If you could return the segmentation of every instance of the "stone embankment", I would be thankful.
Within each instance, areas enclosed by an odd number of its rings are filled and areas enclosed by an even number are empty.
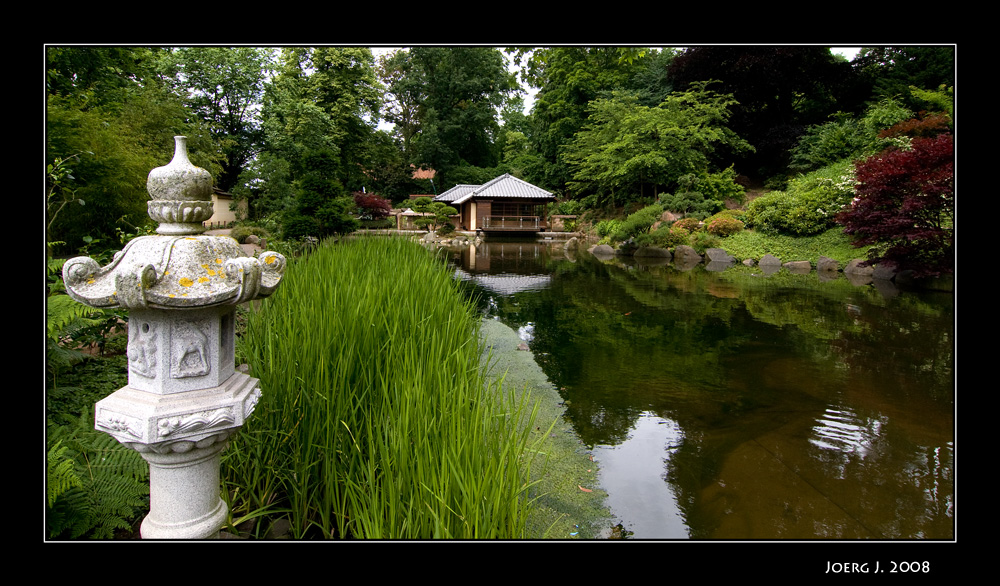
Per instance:
[[[764,274],[772,274],[782,269],[798,274],[807,274],[815,269],[820,278],[835,278],[841,273],[853,284],[859,285],[882,282],[890,282],[900,286],[947,291],[953,291],[953,280],[951,276],[925,279],[914,279],[912,271],[896,271],[888,267],[867,265],[863,259],[853,259],[841,268],[839,261],[820,255],[815,265],[809,261],[784,261],[770,254],[766,254],[758,260],[746,259],[740,264],[759,267]],[[708,248],[703,255],[688,245],[678,246],[672,250],[648,246],[634,248],[626,245],[617,249],[605,244],[588,247],[587,251],[602,260],[627,256],[658,264],[670,263],[682,270],[688,270],[702,264],[710,271],[721,271],[737,265],[737,259],[720,248]],[[580,250],[585,244],[574,237],[565,243],[568,250]]]

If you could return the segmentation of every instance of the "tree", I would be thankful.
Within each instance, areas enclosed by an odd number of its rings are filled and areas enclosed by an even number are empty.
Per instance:
[[[827,47],[815,46],[691,46],[671,60],[669,76],[677,89],[686,89],[691,83],[712,80],[719,80],[718,92],[731,94],[739,104],[733,111],[730,127],[757,149],[753,153],[745,152],[734,158],[724,150],[721,155],[750,175],[770,175],[784,170],[788,149],[793,146],[806,126],[823,122],[829,114],[838,110],[850,113],[856,112],[862,106],[855,91],[856,75],[849,64],[835,58]]]
[[[449,171],[464,164],[476,167],[494,167],[500,159],[495,142],[499,129],[498,112],[515,88],[515,79],[507,69],[503,54],[494,47],[417,47],[410,49],[403,79],[396,88],[416,101],[420,129],[411,139],[412,163],[435,169],[443,179],[440,188],[445,189],[450,185],[446,178]]]
[[[180,96],[155,73],[152,62],[159,51],[142,48],[108,47],[47,48],[49,90],[46,115],[46,155],[48,164],[58,167],[58,162],[73,159],[71,176],[60,176],[57,191],[86,203],[64,207],[55,219],[48,219],[48,240],[66,243],[55,249],[57,255],[75,251],[86,238],[111,243],[117,241],[116,230],[123,228],[130,232],[148,222],[146,180],[151,169],[168,163],[173,155],[174,135],[187,135],[191,162],[215,174],[219,173],[221,156],[204,123],[185,107]]]
[[[672,94],[656,107],[641,106],[635,94],[615,93],[609,98],[600,98],[592,102],[588,121],[565,151],[564,157],[573,172],[571,186],[581,192],[594,192],[611,198],[611,203],[619,205],[644,197],[654,197],[661,191],[674,187],[682,175],[709,171],[711,153],[721,145],[735,150],[748,149],[749,145],[726,127],[730,107],[735,103],[729,95],[718,94],[706,88],[707,84],[693,84],[687,92]]]
[[[372,152],[383,148],[381,134],[376,129],[379,113],[381,89],[374,72],[371,50],[355,47],[324,47],[314,48],[288,47],[283,49],[275,77],[265,88],[262,116],[265,136],[265,149],[260,162],[246,178],[254,183],[250,190],[273,211],[282,210],[286,232],[294,237],[317,236],[347,232],[358,221],[353,217],[354,203],[348,193],[362,190],[370,180]]]
[[[372,138],[379,119],[381,87],[374,74],[373,57],[367,48],[343,47],[295,48],[286,46],[282,51],[278,72],[266,89],[262,116],[267,146],[270,151],[293,164],[293,172],[299,171],[297,164],[307,151],[328,150],[336,154],[341,160],[335,171],[337,177],[348,189],[359,190],[365,185],[365,149]]]
[[[539,162],[531,167],[531,171],[526,178],[533,183],[551,190],[563,190],[572,177],[572,172],[562,154],[563,149],[583,127],[591,113],[589,106],[592,101],[615,90],[629,89],[630,79],[645,67],[646,58],[631,52],[633,59],[623,58],[626,54],[613,47],[555,47],[532,50],[522,70],[522,80],[538,89],[531,117],[531,129],[526,133],[533,149],[538,153]],[[518,54],[520,59],[527,53],[523,48]]]
[[[329,150],[321,149],[307,152],[302,163],[306,171],[294,182],[296,189],[296,203],[285,212],[283,227],[285,238],[300,239],[309,236],[318,238],[349,233],[359,228],[360,224],[354,214],[356,205],[334,173],[338,165],[338,160],[335,154]]]
[[[413,210],[417,212],[427,214],[433,214],[430,216],[421,218],[415,221],[415,225],[432,229],[449,222],[451,216],[457,215],[458,211],[454,207],[450,206],[443,202],[435,202],[426,197],[420,197],[413,201]]]
[[[224,191],[231,191],[238,182],[240,173],[259,152],[263,141],[263,131],[259,117],[265,83],[272,71],[272,50],[252,47],[190,47],[176,50],[163,56],[161,68],[179,92],[186,96],[185,102],[207,124],[225,156],[221,171],[215,178],[217,187]]]
[[[386,218],[389,214],[391,210],[391,202],[373,193],[361,192],[354,192],[352,196],[357,207],[359,218],[363,220],[380,220]]]
[[[942,85],[953,86],[955,78],[955,49],[951,46],[890,46],[886,47],[863,47],[852,63],[855,70],[872,89],[872,100],[887,97],[901,97],[905,104],[915,110],[919,109],[919,97],[912,94],[911,88],[932,89]]]
[[[378,77],[386,89],[382,112],[384,121],[393,124],[393,133],[400,142],[404,157],[408,159],[411,153],[411,139],[419,131],[418,102],[419,88],[408,75],[410,68],[410,52],[403,50],[398,50],[379,57],[377,67]]]
[[[837,216],[846,234],[853,235],[857,246],[875,245],[869,254],[869,262],[889,265],[899,270],[912,269],[917,277],[934,276],[953,273],[954,173],[954,148],[952,134],[944,133],[932,138],[913,138],[910,149],[890,148],[855,165],[856,197],[851,205]]]

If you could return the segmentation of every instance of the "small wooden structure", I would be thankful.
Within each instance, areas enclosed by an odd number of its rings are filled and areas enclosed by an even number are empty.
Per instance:
[[[545,213],[545,205],[556,200],[555,196],[549,192],[509,174],[504,174],[482,185],[460,184],[435,197],[434,201],[444,202],[458,211],[459,230],[494,232],[541,232],[549,229]]]

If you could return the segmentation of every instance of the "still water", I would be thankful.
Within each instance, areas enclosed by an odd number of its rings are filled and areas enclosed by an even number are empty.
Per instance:
[[[457,273],[483,312],[518,331],[567,405],[566,416],[599,463],[601,487],[622,534],[633,539],[954,539],[954,307],[951,293],[907,292],[888,286],[779,271],[771,274],[740,266],[722,272],[622,259],[599,260],[589,253],[567,254],[560,245],[497,241],[450,252]]]

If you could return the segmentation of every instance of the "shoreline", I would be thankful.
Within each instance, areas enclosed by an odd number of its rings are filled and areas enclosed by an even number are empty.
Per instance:
[[[565,420],[561,396],[536,362],[531,351],[517,348],[522,342],[516,331],[496,319],[484,318],[481,323],[480,337],[482,352],[482,363],[486,376],[492,380],[503,377],[503,392],[528,393],[529,403],[535,403],[539,406],[531,439],[543,439],[536,458],[531,462],[531,481],[537,483],[530,489],[529,496],[534,502],[533,512],[529,520],[528,528],[533,540],[543,539],[570,540],[607,538],[613,518],[605,503],[606,492],[598,486],[598,469],[589,449],[576,435],[570,423]]]

